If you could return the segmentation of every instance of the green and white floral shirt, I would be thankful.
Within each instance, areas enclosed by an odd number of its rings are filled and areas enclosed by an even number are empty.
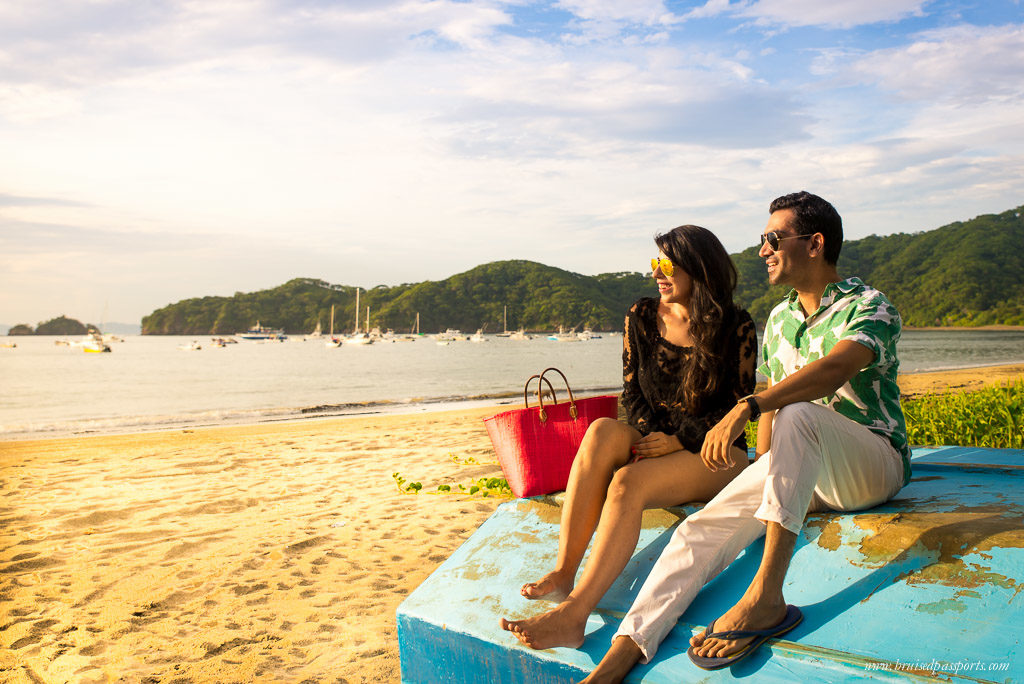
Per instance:
[[[881,292],[864,284],[859,278],[854,277],[825,287],[818,311],[805,317],[795,290],[771,312],[765,329],[762,352],[764,361],[758,370],[776,383],[810,363],[827,355],[838,341],[851,340],[866,346],[876,354],[874,360],[833,394],[815,401],[887,438],[904,459],[904,484],[910,480],[910,454],[897,379],[899,364],[896,347],[901,334],[902,322],[899,313]]]

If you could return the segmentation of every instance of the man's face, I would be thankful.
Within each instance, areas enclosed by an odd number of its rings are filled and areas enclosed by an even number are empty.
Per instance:
[[[773,233],[778,239],[777,243],[778,247],[774,248],[766,241],[762,244],[758,254],[765,259],[770,284],[792,284],[794,277],[801,273],[808,259],[809,239],[799,236],[792,224],[796,213],[791,209],[781,209],[772,213],[762,235]]]

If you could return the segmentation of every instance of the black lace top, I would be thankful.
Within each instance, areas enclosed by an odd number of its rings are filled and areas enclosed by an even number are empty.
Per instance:
[[[736,310],[730,320],[725,321],[726,332],[723,336],[725,346],[723,379],[716,394],[707,400],[708,411],[703,415],[693,415],[684,408],[680,388],[692,347],[681,347],[664,339],[658,329],[657,313],[658,301],[652,298],[642,298],[632,306],[625,320],[623,355],[624,390],[621,397],[628,423],[644,435],[657,431],[676,435],[684,449],[699,454],[706,433],[743,397],[754,391],[757,348],[755,325],[745,310]],[[745,436],[741,435],[734,444],[743,449],[747,448]]]

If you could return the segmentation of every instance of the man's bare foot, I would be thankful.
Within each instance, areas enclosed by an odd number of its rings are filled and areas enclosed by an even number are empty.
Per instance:
[[[566,577],[564,572],[552,571],[547,574],[538,581],[524,584],[521,589],[521,594],[528,599],[544,599],[560,601],[564,600],[572,590],[575,578],[575,571],[571,577]]]
[[[611,647],[598,665],[580,684],[619,684],[641,658],[643,654],[634,641],[629,636],[619,636],[614,639]]]
[[[512,632],[521,642],[531,648],[539,650],[557,647],[579,648],[584,642],[586,621],[589,611],[582,613],[569,602],[563,602],[554,608],[540,615],[522,620],[511,621],[501,618],[502,629]]]
[[[713,623],[714,632],[720,633],[732,630],[764,630],[778,625],[787,617],[787,606],[780,596],[777,600],[750,600],[746,596]],[[690,643],[697,655],[704,657],[725,657],[740,651],[755,639],[751,637],[738,639],[706,639],[707,629],[691,638]]]

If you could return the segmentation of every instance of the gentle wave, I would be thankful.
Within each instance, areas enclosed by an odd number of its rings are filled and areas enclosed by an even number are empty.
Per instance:
[[[54,422],[0,425],[0,440],[42,439],[107,434],[117,434],[263,423],[375,414],[423,412],[491,405],[499,406],[514,404],[523,399],[523,392],[496,392],[467,395],[451,395],[420,398],[327,404],[295,408],[248,409],[201,411],[170,415],[135,415]],[[574,397],[581,398],[601,394],[619,393],[622,387],[598,387],[574,389]],[[564,392],[558,392],[560,402],[566,399]]]

